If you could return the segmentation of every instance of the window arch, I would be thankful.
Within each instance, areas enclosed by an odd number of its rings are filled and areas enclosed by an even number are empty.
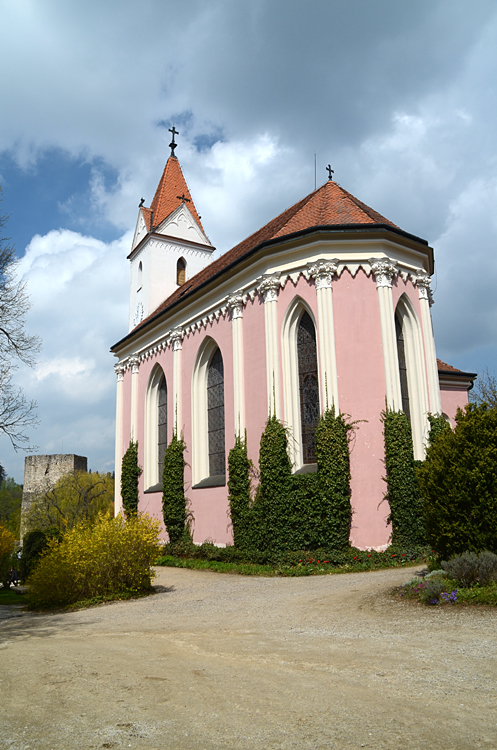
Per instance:
[[[399,373],[402,401],[402,408],[410,420],[412,431],[414,454],[415,459],[425,459],[425,447],[428,431],[428,396],[425,361],[421,329],[419,321],[411,302],[404,293],[399,300],[395,312],[395,323],[397,339],[397,349],[399,368]]]
[[[186,262],[182,256],[177,262],[177,278],[176,280],[178,285],[184,284],[186,279]]]
[[[140,261],[138,266],[137,283],[137,291],[139,291],[142,287],[143,266],[142,261]]]
[[[207,336],[199,350],[193,371],[192,386],[192,430],[193,434],[192,455],[193,486],[216,486],[225,484],[226,461],[225,452],[225,410],[224,387],[224,365],[221,351],[213,339]]]
[[[288,309],[283,322],[282,335],[284,390],[284,419],[290,431],[289,452],[295,471],[315,463],[315,430],[320,416],[320,406],[319,385],[320,381],[315,319],[312,312],[301,298],[296,298]]]
[[[168,441],[167,384],[162,367],[157,364],[153,369],[150,376],[146,394],[145,415],[145,449],[144,472],[145,486],[148,490],[153,489],[157,491],[161,489],[162,483],[162,471],[164,456]]]
[[[224,402],[224,369],[221,351],[217,348],[209,363],[207,377],[207,406],[209,470],[209,476],[225,475],[225,425]]]
[[[315,432],[319,419],[320,412],[316,336],[316,330],[309,314],[306,310],[299,320],[297,332],[297,349],[299,380],[299,393],[301,426],[302,456],[304,464],[316,463],[316,453]]]

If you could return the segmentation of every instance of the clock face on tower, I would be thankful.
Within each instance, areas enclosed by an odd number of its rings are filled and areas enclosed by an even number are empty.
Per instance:
[[[143,319],[144,311],[143,305],[140,301],[137,305],[134,318],[134,324],[135,326],[139,324]]]

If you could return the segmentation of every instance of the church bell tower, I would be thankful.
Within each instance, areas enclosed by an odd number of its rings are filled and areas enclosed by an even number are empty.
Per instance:
[[[144,207],[144,198],[140,203],[138,217],[129,259],[131,272],[130,287],[129,332],[151,314],[182,285],[211,262],[214,249],[205,233],[175,152],[175,135],[179,135],[174,127],[169,130],[172,134],[171,151],[150,207]]]

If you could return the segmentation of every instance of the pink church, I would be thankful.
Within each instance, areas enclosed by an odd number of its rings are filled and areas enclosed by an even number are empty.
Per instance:
[[[226,545],[232,541],[228,504],[227,457],[237,435],[246,432],[249,456],[257,467],[259,442],[269,413],[276,414],[288,428],[291,460],[296,474],[316,470],[314,432],[320,412],[331,405],[358,423],[350,446],[353,513],[351,543],[360,548],[385,548],[390,535],[385,495],[383,431],[380,416],[385,406],[407,412],[412,428],[415,458],[424,458],[428,429],[427,414],[443,414],[452,424],[457,407],[465,405],[474,377],[437,360],[432,325],[430,280],[434,266],[433,249],[422,239],[404,231],[330,180],[214,261],[214,248],[206,235],[178,161],[174,144],[150,208],[141,205],[129,259],[131,267],[129,333],[111,348],[117,362],[116,463],[116,513],[120,508],[120,466],[130,440],[138,441],[141,468],[139,508],[161,519],[163,453],[175,430],[183,436],[186,446],[185,488],[193,516],[193,541]]]

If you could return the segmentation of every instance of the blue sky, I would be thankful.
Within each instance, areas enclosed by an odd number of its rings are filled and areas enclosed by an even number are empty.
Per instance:
[[[71,0],[0,0],[0,55],[5,73],[0,80],[0,183],[3,189],[2,212],[11,214],[8,230],[20,258],[32,303],[26,327],[44,339],[37,369],[19,368],[15,380],[39,405],[40,426],[30,436],[40,453],[74,452],[87,456],[94,470],[112,470],[115,384],[109,347],[126,333],[129,279],[127,257],[141,196],[149,205],[168,154],[169,128],[173,121],[180,133],[177,152],[208,236],[221,253],[314,189],[314,156],[317,152],[318,184],[326,179],[325,165],[332,163],[338,183],[409,232],[425,238],[434,246],[436,260],[434,322],[439,357],[462,369],[497,371],[497,134],[496,128],[497,6],[493,0],[419,0],[414,4],[389,0],[222,0],[173,2],[158,0],[82,3]],[[14,454],[6,438],[0,439],[0,460],[9,474],[22,481],[23,453]]]

